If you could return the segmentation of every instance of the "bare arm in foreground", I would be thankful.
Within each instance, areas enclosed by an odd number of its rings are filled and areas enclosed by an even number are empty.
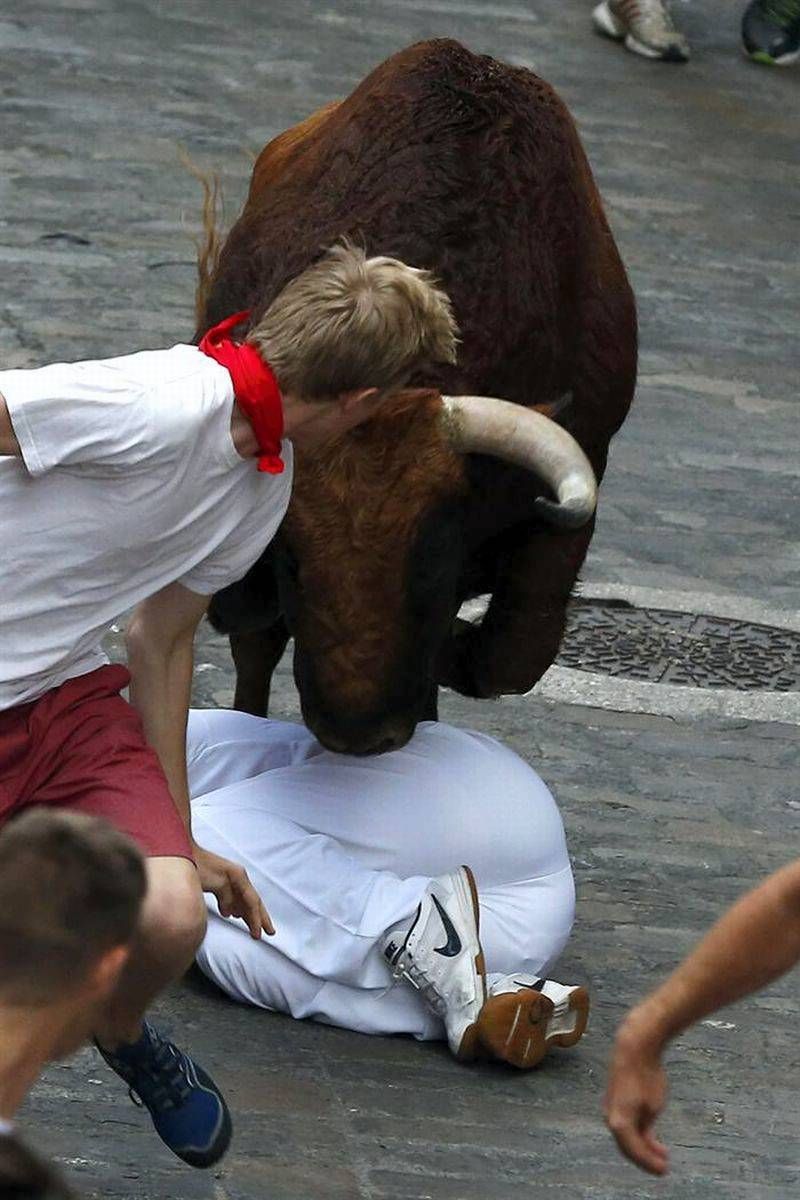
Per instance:
[[[668,1171],[668,1149],[653,1134],[653,1126],[667,1099],[667,1081],[661,1058],[668,1043],[685,1029],[718,1009],[756,991],[785,973],[800,960],[800,860],[775,873],[731,908],[669,978],[629,1013],[619,1028],[612,1057],[605,1106],[606,1120],[622,1152],[642,1169],[661,1176]]]
[[[0,456],[13,456],[20,457],[21,453],[4,397],[0,393]]]
[[[146,738],[158,755],[174,800],[187,828],[191,834],[190,804],[186,763],[186,732],[193,668],[193,642],[197,627],[208,606],[209,600],[175,582],[137,606],[127,631],[128,660],[132,678],[130,691],[131,701],[141,717]],[[275,932],[268,914],[243,868],[198,846],[193,842],[202,890],[215,894],[222,915],[244,918],[254,939],[260,938],[262,930],[270,935]]]

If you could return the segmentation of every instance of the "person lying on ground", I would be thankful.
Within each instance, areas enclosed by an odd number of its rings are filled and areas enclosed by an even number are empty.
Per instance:
[[[140,937],[120,985],[94,1030],[104,1058],[148,1109],[162,1138],[176,1154],[194,1166],[211,1166],[227,1149],[230,1121],[222,1094],[200,1067],[143,1021],[151,1001],[190,965],[206,928],[201,889],[214,894],[223,911],[243,917],[255,939],[272,927],[266,910],[243,870],[193,838],[186,781],[185,740],[195,632],[214,592],[243,577],[273,537],[288,506],[292,477],[292,443],[305,453],[370,418],[386,397],[431,360],[455,360],[456,331],[448,299],[427,273],[341,243],[287,285],[239,345],[233,336],[250,314],[234,314],[195,346],[183,345],[106,360],[0,372],[0,464],[4,540],[0,592],[0,822],[25,804],[61,805],[105,816],[139,843],[148,856],[148,895]],[[108,664],[99,644],[110,623],[135,605],[127,636],[129,669]],[[130,682],[130,705],[119,693]]]
[[[666,1104],[667,1082],[662,1060],[669,1042],[689,1027],[720,1008],[750,994],[784,974],[800,960],[800,860],[780,870],[738,901],[720,920],[674,973],[627,1015],[618,1032],[613,1053],[605,1105],[606,1121],[623,1153],[644,1170],[660,1176],[668,1171],[668,1148],[654,1135],[654,1123]]]
[[[277,928],[275,938],[253,942],[242,921],[221,915],[209,896],[209,928],[196,959],[202,971],[230,996],[245,1003],[370,1034],[408,1034],[421,1039],[445,1039],[461,1061],[490,1056],[522,1068],[535,1066],[551,1046],[573,1046],[585,1031],[589,1002],[585,988],[561,985],[548,976],[569,938],[574,916],[574,883],[560,814],[546,785],[522,759],[490,737],[434,722],[421,722],[408,746],[370,759],[326,751],[305,727],[229,711],[192,710],[189,720],[187,750],[193,824],[205,844],[245,866],[258,892],[269,897]]]
[[[137,931],[146,884],[143,858],[131,840],[98,817],[39,808],[17,817],[0,832],[0,1195],[6,1200],[25,1197],[37,1200],[61,1200],[71,1195],[56,1173],[20,1140],[14,1124],[17,1112],[47,1062],[66,1057],[86,1042],[121,977]]]

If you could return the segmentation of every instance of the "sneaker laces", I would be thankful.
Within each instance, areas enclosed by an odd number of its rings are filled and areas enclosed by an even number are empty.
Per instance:
[[[144,1104],[152,1113],[160,1113],[180,1107],[190,1097],[194,1084],[190,1076],[188,1060],[172,1043],[161,1037],[152,1026],[147,1026],[152,1051],[148,1059],[131,1067],[126,1064],[129,1077],[135,1075],[135,1083],[131,1078],[129,1092],[134,1103]]]
[[[627,22],[632,26],[638,23],[647,25],[650,36],[668,38],[680,36],[669,11],[661,0],[618,0],[618,9],[624,16]]]
[[[420,968],[416,966],[412,958],[407,958],[402,953],[393,966],[392,975],[398,981],[407,981],[419,992],[431,1008],[440,1018],[444,1019],[447,1012],[447,1005],[432,983]]]

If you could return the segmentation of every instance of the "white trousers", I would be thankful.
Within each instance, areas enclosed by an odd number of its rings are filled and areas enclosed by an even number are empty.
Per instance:
[[[208,895],[209,929],[197,959],[202,971],[231,996],[246,1003],[363,1032],[442,1038],[442,1025],[407,984],[394,984],[381,954],[382,934],[411,918],[430,879],[466,863],[473,869],[479,889],[482,942],[490,975],[525,971],[546,975],[567,942],[574,917],[574,886],[561,819],[551,793],[532,769],[510,750],[485,735],[431,722],[421,723],[408,747],[376,758],[357,758],[326,752],[304,727],[227,711],[194,710],[190,715],[187,745],[194,836],[200,845],[244,865],[273,919],[277,935],[254,942],[242,922],[219,917],[214,898]]]

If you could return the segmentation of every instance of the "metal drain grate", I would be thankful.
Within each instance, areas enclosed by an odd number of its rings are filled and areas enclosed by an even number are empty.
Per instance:
[[[558,665],[584,671],[645,681],[705,688],[782,691],[800,690],[800,633],[706,614],[689,614],[653,608],[639,608],[623,601],[576,600],[570,607],[565,637],[558,658]]]

